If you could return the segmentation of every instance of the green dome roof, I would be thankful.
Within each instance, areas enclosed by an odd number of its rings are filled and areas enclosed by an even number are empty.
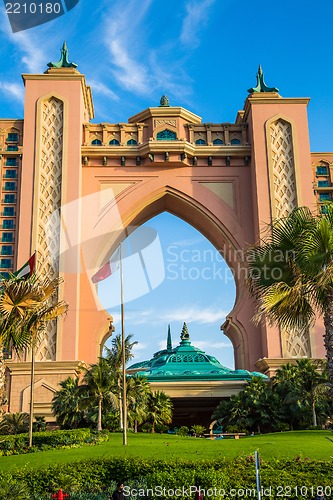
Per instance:
[[[128,372],[143,372],[147,377],[147,381],[171,381],[194,380],[210,381],[235,380],[248,380],[254,375],[267,378],[265,375],[257,372],[250,372],[246,370],[233,370],[221,365],[219,361],[214,357],[207,354],[200,349],[192,345],[190,339],[186,324],[184,322],[180,344],[176,347],[172,349],[170,330],[169,326],[168,334],[167,349],[156,352],[150,360],[143,361],[132,365],[128,368]]]

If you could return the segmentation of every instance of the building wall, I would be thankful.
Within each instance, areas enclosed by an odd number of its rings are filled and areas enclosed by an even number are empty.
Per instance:
[[[128,123],[112,124],[92,124],[93,106],[90,90],[83,75],[71,68],[50,69],[44,75],[23,75],[26,88],[24,121],[1,120],[0,145],[2,152],[2,204],[8,188],[7,169],[17,172],[17,198],[13,198],[14,213],[13,244],[10,266],[6,271],[20,267],[33,252],[37,249],[37,271],[42,274],[63,277],[65,282],[58,296],[69,303],[68,315],[50,328],[37,354],[36,373],[37,405],[46,405],[47,394],[51,395],[56,383],[69,372],[60,370],[60,363],[68,363],[72,371],[79,361],[90,363],[97,361],[101,345],[111,333],[110,316],[100,308],[95,286],[90,278],[106,261],[131,226],[139,226],[151,217],[166,210],[182,218],[201,232],[219,249],[234,273],[237,293],[235,306],[221,327],[234,344],[236,368],[255,370],[257,361],[264,358],[267,374],[278,358],[282,362],[294,356],[320,357],[324,355],[321,335],[322,327],[319,322],[315,332],[284,332],[264,324],[256,327],[251,320],[255,307],[246,290],[243,251],[248,243],[256,242],[263,232],[266,223],[276,216],[285,215],[296,206],[305,205],[315,209],[321,187],[313,196],[311,163],[316,168],[317,157],[310,154],[306,108],[309,99],[285,99],[274,93],[250,94],[235,123],[203,123],[200,117],[180,107],[151,107],[128,119]],[[8,363],[10,382],[10,411],[21,411],[24,407],[28,382],[26,373],[21,373],[19,365]],[[18,133],[17,151],[8,151],[8,133]],[[18,157],[18,165],[10,169],[4,162],[13,157]],[[319,161],[330,166],[333,155],[323,155]],[[57,223],[48,233],[49,217],[55,215]],[[3,237],[6,216],[2,215],[1,245],[6,247]],[[45,368],[49,362],[50,374]],[[22,165],[19,157],[23,150]]]

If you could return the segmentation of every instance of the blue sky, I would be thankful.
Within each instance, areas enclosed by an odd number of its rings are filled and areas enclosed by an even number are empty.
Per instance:
[[[333,133],[331,85],[332,75],[332,51],[331,24],[333,5],[332,0],[322,0],[316,5],[311,0],[283,0],[262,4],[240,0],[170,0],[166,3],[158,0],[100,1],[81,0],[78,6],[64,16],[39,27],[12,34],[2,2],[0,6],[0,36],[1,58],[0,81],[0,113],[2,117],[19,118],[23,116],[24,90],[20,74],[45,72],[48,61],[58,61],[62,44],[65,38],[73,60],[92,87],[97,121],[120,122],[149,106],[158,105],[162,94],[168,94],[171,105],[180,105],[201,116],[204,122],[233,122],[247,95],[247,89],[256,84],[255,76],[260,62],[263,68],[267,85],[278,87],[283,97],[311,97],[309,108],[311,151],[331,151]],[[179,335],[183,321],[187,319],[193,339],[209,351],[208,344],[223,363],[232,365],[232,348],[219,329],[224,314],[231,309],[234,298],[233,285],[214,279],[197,281],[167,279],[157,290],[127,305],[128,318],[127,329],[143,344],[137,351],[137,359],[150,355],[164,340],[169,320],[175,337]],[[192,228],[164,213],[149,223],[158,230],[164,253],[175,241],[182,244],[179,249],[211,250],[210,244]]]

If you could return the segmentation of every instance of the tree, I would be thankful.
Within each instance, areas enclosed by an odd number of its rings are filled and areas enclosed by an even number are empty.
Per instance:
[[[160,424],[166,424],[172,422],[172,410],[173,406],[170,397],[162,391],[155,391],[148,396],[147,414],[148,420],[152,425],[152,432],[155,433],[155,425]]]
[[[258,300],[256,319],[258,321],[265,317],[269,322],[277,324],[282,328],[291,329],[309,328],[318,314],[323,315],[325,328],[324,344],[326,349],[327,367],[330,385],[331,396],[333,400],[333,204],[328,204],[326,213],[319,215],[315,215],[306,207],[297,208],[286,217],[274,220],[269,226],[265,239],[248,250],[247,257],[250,272],[248,281],[250,292],[254,298]]]
[[[0,434],[16,434],[23,433],[27,432],[28,428],[29,416],[26,412],[22,413],[17,412],[17,413],[6,413],[0,423]]]
[[[112,372],[110,368],[110,365],[106,359],[101,357],[97,363],[92,365],[86,372],[83,378],[83,383],[80,387],[80,391],[83,396],[81,403],[82,407],[87,408],[97,404],[98,410],[97,427],[97,431],[102,431],[102,417],[103,403],[107,402],[114,407],[118,407],[117,398],[115,394],[116,387],[115,386],[115,380]]]
[[[129,424],[134,426],[134,431],[136,434],[138,424],[143,423],[147,415],[147,407],[149,395],[151,394],[151,389],[149,383],[144,375],[139,374],[135,374],[135,375],[127,379],[127,396],[128,414]]]
[[[105,346],[106,354],[105,358],[107,360],[111,367],[116,379],[118,395],[119,414],[120,416],[120,428],[123,428],[123,424],[122,389],[122,339],[121,334],[117,334],[112,340],[111,345],[111,349]],[[137,341],[131,342],[133,335],[131,334],[125,338],[125,362],[127,362],[134,357],[132,350],[134,346],[138,343]]]
[[[81,406],[82,393],[80,392],[79,385],[79,379],[76,378],[69,377],[59,383],[61,389],[55,393],[52,402],[52,411],[56,418],[57,423],[64,429],[69,429],[81,427],[86,423],[84,412]]]

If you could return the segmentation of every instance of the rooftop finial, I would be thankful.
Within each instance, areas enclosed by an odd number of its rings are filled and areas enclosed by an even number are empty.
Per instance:
[[[172,341],[171,337],[170,324],[168,326],[167,346],[167,351],[170,352],[172,351]]]
[[[66,41],[64,41],[61,51],[61,56],[59,61],[57,62],[51,62],[47,64],[48,67],[53,68],[76,68],[78,65],[74,63],[68,61],[68,49],[66,43]]]
[[[181,338],[182,342],[184,340],[190,340],[190,337],[186,323],[184,322],[181,334]]]
[[[169,100],[167,96],[165,95],[163,95],[160,100],[160,107],[170,107]]]
[[[258,72],[256,76],[257,80],[257,86],[249,89],[248,90],[249,93],[272,92],[278,92],[278,89],[274,87],[269,87],[265,84],[263,71],[261,65],[259,65]]]

